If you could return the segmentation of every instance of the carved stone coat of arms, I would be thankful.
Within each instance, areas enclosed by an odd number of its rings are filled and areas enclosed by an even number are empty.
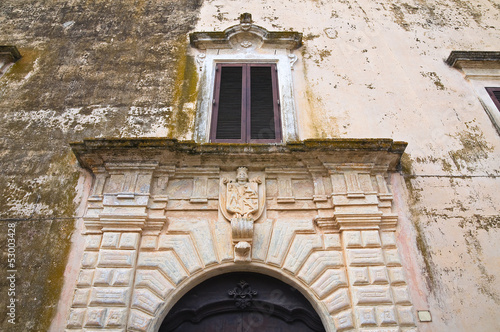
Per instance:
[[[235,247],[235,261],[250,261],[252,237],[253,237],[253,224],[260,216],[264,209],[265,197],[265,193],[262,182],[259,178],[254,178],[249,180],[247,167],[239,167],[237,170],[237,175],[235,180],[230,180],[226,178],[222,179],[221,183],[220,198],[220,209],[225,218],[231,222],[232,232],[232,240]]]

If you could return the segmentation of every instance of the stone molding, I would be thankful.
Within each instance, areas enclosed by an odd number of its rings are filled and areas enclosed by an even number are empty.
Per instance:
[[[374,328],[396,331],[415,331],[414,314],[396,244],[395,231],[397,216],[392,206],[391,186],[387,174],[394,172],[402,151],[386,140],[348,143],[348,140],[295,143],[283,146],[222,145],[197,146],[170,140],[90,140],[72,145],[79,161],[93,172],[95,178],[85,217],[85,250],[67,325],[67,332],[94,329],[113,331],[154,331],[160,326],[162,319],[191,282],[227,270],[274,271],[301,287],[320,314],[326,331],[347,331]],[[243,185],[253,178],[260,178],[259,190],[263,204],[260,217],[231,208],[230,223],[221,211],[220,191],[227,188],[221,185],[223,178],[234,178],[237,170],[249,172],[239,178]]]
[[[452,51],[448,57],[445,62],[452,67],[456,67],[461,68],[464,63],[468,63],[477,62],[481,63],[488,62],[497,63],[498,67],[500,60],[500,51]]]
[[[208,49],[228,49],[240,46],[244,48],[253,47],[255,43],[263,46],[261,47],[272,48],[280,48],[292,50],[302,46],[302,33],[296,32],[290,32],[270,31],[260,26],[253,24],[251,14],[245,13],[240,16],[240,24],[229,27],[223,31],[215,32],[195,32],[190,34],[190,43],[192,47],[203,50]]]
[[[22,57],[16,46],[0,46],[0,76],[1,76],[16,62]]]
[[[470,79],[491,80],[496,80],[500,79],[500,51],[452,51],[445,62],[450,66],[462,70],[466,78]]]

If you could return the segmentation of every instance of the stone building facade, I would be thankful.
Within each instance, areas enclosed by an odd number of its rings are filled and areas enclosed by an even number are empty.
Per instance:
[[[229,273],[262,275],[282,283],[305,298],[326,331],[496,331],[500,326],[496,313],[500,307],[498,237],[500,119],[496,91],[500,90],[500,63],[498,27],[500,7],[492,1],[455,2],[350,1],[334,2],[296,0],[279,3],[222,1],[64,2],[8,1],[0,11],[0,91],[2,163],[0,210],[3,224],[15,227],[15,296],[14,324],[2,301],[1,328],[8,331],[158,331],[194,287]],[[272,140],[250,135],[255,121],[243,111],[241,140],[221,138],[214,128],[223,128],[223,89],[232,89],[235,83],[220,73],[227,68],[243,68],[243,110],[255,91],[272,91]],[[254,66],[270,71],[269,88],[253,84]],[[258,311],[261,317],[285,317],[279,302],[270,302],[274,310]],[[257,306],[260,289],[254,288],[254,297],[237,304],[242,311]],[[264,329],[258,319],[241,325],[241,331]],[[8,272],[6,251],[1,274]],[[3,283],[0,291],[8,293],[11,283]],[[7,230],[0,240],[8,243]]]

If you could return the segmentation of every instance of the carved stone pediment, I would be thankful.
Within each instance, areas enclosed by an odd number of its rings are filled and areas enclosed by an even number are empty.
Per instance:
[[[292,50],[302,46],[302,33],[296,32],[286,32],[270,31],[260,26],[253,24],[251,14],[245,13],[240,16],[240,24],[229,27],[223,31],[213,32],[196,32],[190,34],[190,40],[191,46],[200,49],[221,49],[258,47],[279,48]]]

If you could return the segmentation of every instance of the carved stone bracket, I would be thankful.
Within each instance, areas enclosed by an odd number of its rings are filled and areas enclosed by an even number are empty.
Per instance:
[[[234,247],[234,262],[246,262],[251,261],[251,246],[253,235],[253,226],[254,222],[253,218],[231,218],[232,235],[232,239]]]
[[[288,56],[290,63],[291,70],[293,70],[294,66],[294,65],[298,59],[298,57],[297,56],[293,54],[289,54]]]
[[[340,226],[338,222],[335,217],[319,216],[319,215],[314,218],[315,223],[317,224],[319,228],[323,230],[324,233],[338,233],[340,228]]]
[[[201,71],[203,70],[203,66],[206,58],[206,54],[204,53],[198,53],[200,54],[196,55],[196,62],[198,66],[198,70]]]

